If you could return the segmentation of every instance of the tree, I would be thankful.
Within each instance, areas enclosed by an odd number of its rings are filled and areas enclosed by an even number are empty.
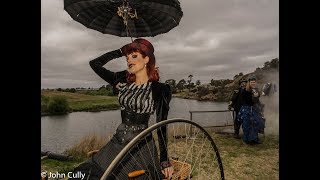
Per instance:
[[[190,92],[190,89],[195,87],[195,84],[193,82],[188,85],[189,89]]]
[[[199,86],[198,89],[198,90],[197,94],[199,98],[206,95],[210,93],[209,89],[206,87]]]
[[[279,66],[279,59],[277,58],[273,59],[272,59],[270,63],[270,67],[273,68],[278,68]]]
[[[268,61],[264,63],[264,68],[269,68],[270,66],[270,62]]]
[[[176,81],[173,79],[169,79],[165,81],[165,83],[170,85],[172,87],[176,87]]]
[[[191,83],[193,76],[191,73],[188,77],[189,78],[187,82],[188,82],[188,89],[190,93]]]
[[[215,86],[215,80],[213,79],[211,79],[210,84],[211,86]]]
[[[99,90],[104,89],[105,89],[105,85],[102,85],[99,89]]]
[[[169,79],[164,82],[169,85],[170,85],[172,92],[172,93],[176,93],[176,81],[173,79]]]
[[[109,91],[113,90],[113,87],[109,84],[105,86],[106,90],[110,90]]]
[[[176,86],[176,88],[180,90],[184,89],[184,87],[186,83],[187,82],[183,79],[181,79]]]
[[[188,77],[189,78],[188,81],[188,86],[191,82],[193,77],[194,76],[190,74]]]
[[[76,92],[76,89],[75,88],[71,88],[69,91],[69,92],[74,93]]]
[[[241,72],[240,71],[239,76],[243,76],[243,72]]]
[[[197,80],[196,83],[197,87],[198,86],[201,84],[200,80]]]

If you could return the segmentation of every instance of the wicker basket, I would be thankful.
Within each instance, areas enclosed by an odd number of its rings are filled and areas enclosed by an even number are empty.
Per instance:
[[[172,176],[172,180],[183,180],[188,179],[188,178],[191,173],[191,165],[185,162],[180,161],[172,159],[170,159],[170,161],[174,169],[174,172]]]

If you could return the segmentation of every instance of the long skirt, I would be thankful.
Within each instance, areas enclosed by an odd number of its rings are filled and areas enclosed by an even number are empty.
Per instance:
[[[154,140],[151,135],[150,136],[140,141],[137,145],[132,148],[121,161],[113,170],[111,174],[107,178],[108,180],[115,179],[124,180],[128,179],[128,173],[137,170],[144,170],[147,172],[135,179],[140,180],[149,179],[158,180],[164,179],[161,170],[158,155]],[[122,137],[116,134],[110,141],[95,154],[90,158],[86,161],[75,168],[73,173],[77,173],[80,170],[82,174],[86,174],[84,179],[95,180],[99,180],[105,171],[109,166],[114,159],[130,140],[127,138],[125,143],[121,142]]]
[[[259,109],[260,108],[258,108],[254,106],[242,106],[239,112],[238,117],[238,121],[242,123],[243,135],[243,141],[246,143],[259,143],[258,133],[263,131],[263,130],[265,127],[265,122]]]

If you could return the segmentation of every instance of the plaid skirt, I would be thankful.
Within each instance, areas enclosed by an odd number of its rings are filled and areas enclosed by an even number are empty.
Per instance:
[[[144,170],[147,172],[137,178],[137,180],[152,179],[156,180],[160,180],[164,178],[161,172],[161,168],[156,147],[155,142],[151,135],[142,140],[133,148],[127,154],[121,161],[118,166],[114,168],[112,174],[107,177],[108,180],[114,179],[118,179],[123,180],[128,179],[128,173],[129,173],[135,170]],[[76,173],[80,170],[83,175],[85,173],[85,179],[94,180],[99,180],[105,171],[114,159],[118,154],[125,146],[132,139],[138,134],[138,132],[133,134],[127,134],[125,140],[127,141],[123,142],[123,134],[117,132],[110,141],[95,154],[90,158],[86,161],[74,169],[74,173]],[[131,138],[127,137],[131,136]]]
[[[263,130],[265,127],[265,122],[260,111],[257,107],[253,106],[242,106],[240,110],[237,118],[239,118],[237,120],[242,123],[243,135],[243,141],[247,143],[255,143],[259,142],[258,133],[263,131]]]

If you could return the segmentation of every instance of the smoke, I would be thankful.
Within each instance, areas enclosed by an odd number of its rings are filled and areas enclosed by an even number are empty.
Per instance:
[[[268,82],[274,83],[276,86],[276,91],[273,95],[271,92],[270,96],[261,96],[260,99],[261,103],[265,104],[264,111],[264,116],[266,119],[266,123],[265,134],[279,135],[279,73],[278,71],[276,72],[270,72],[264,75],[263,83]]]

